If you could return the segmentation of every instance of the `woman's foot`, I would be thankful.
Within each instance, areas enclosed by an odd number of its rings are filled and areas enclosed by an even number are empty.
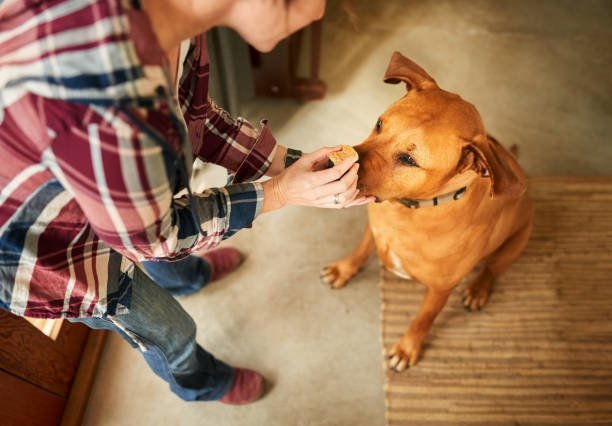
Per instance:
[[[210,251],[200,255],[209,265],[211,269],[210,277],[208,282],[212,282],[221,278],[233,271],[241,264],[244,258],[242,254],[237,249],[230,247],[225,247]]]
[[[234,379],[232,386],[226,395],[222,397],[219,401],[226,404],[239,405],[255,402],[263,396],[265,387],[265,379],[258,373],[248,369],[236,368]]]

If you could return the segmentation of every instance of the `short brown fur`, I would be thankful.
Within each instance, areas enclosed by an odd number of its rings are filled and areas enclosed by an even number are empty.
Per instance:
[[[480,309],[488,300],[493,280],[513,263],[526,246],[532,228],[533,206],[526,194],[526,177],[514,157],[494,139],[486,134],[481,118],[474,106],[454,94],[441,90],[435,81],[420,67],[395,51],[384,78],[389,83],[406,82],[407,94],[382,113],[380,122],[364,142],[356,146],[360,164],[358,185],[362,194],[376,196],[379,202],[368,205],[369,221],[362,243],[348,256],[336,261],[324,268],[322,278],[334,288],[341,288],[357,273],[375,249],[385,267],[401,276],[408,275],[426,286],[426,294],[420,310],[404,334],[388,353],[390,368],[401,371],[418,363],[423,343],[436,317],[444,306],[452,290],[480,263],[482,269],[464,291],[464,305],[468,310]],[[400,199],[423,200],[454,192],[466,185],[467,189],[461,198],[438,205],[411,209],[400,203]],[[409,166],[399,161],[401,154],[410,154],[418,166]]]

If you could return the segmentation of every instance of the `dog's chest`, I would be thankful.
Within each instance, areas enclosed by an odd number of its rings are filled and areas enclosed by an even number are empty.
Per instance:
[[[385,267],[393,273],[401,278],[406,279],[411,279],[411,277],[405,269],[402,263],[402,261],[396,253],[390,249],[388,251],[388,258],[386,263],[385,261]]]
[[[405,279],[411,279],[410,275],[407,271],[403,263],[407,260],[399,257],[398,250],[400,248],[396,242],[395,245],[393,239],[386,231],[386,229],[381,229],[375,226],[371,226],[371,229],[376,245],[378,256],[381,262],[385,268],[399,277]]]
[[[404,213],[400,219],[387,211],[370,209],[370,226],[376,246],[378,257],[385,268],[402,278],[415,280],[430,283],[456,281],[470,268],[469,264],[475,263],[476,259],[472,260],[474,244],[466,239],[464,235],[443,225],[436,227],[425,227],[417,222],[407,220]]]

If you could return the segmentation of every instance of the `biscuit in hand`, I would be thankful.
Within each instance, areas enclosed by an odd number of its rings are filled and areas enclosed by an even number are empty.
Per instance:
[[[346,145],[341,145],[341,150],[330,153],[328,157],[329,159],[328,164],[329,168],[339,164],[344,160],[353,156],[358,156],[358,154],[353,147]]]

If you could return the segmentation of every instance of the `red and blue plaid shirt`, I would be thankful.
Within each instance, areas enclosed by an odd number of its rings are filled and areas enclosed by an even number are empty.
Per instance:
[[[191,40],[177,94],[167,64],[145,12],[139,9],[138,2],[122,0],[5,0],[0,6],[0,212],[0,306],[18,315],[48,318],[94,316],[125,313],[124,296],[129,290],[134,263],[146,259],[173,259],[215,245],[241,228],[249,227],[262,207],[263,195],[260,183],[245,183],[263,176],[276,152],[276,142],[264,122],[261,132],[242,119],[234,119],[208,99],[209,66],[204,35]],[[225,166],[239,183],[191,195],[175,196],[187,184],[194,155],[205,161]]]

